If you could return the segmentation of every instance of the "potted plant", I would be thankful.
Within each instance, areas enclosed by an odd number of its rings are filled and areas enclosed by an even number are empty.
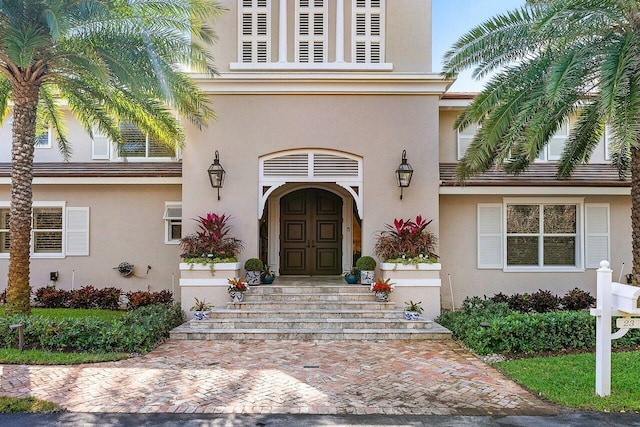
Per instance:
[[[353,267],[350,270],[344,273],[344,278],[347,284],[355,284],[359,281],[360,272],[357,268]]]
[[[272,272],[269,265],[265,265],[263,270],[260,274],[260,280],[262,284],[271,284],[274,282],[275,278],[275,273]]]
[[[423,312],[423,309],[420,302],[413,302],[411,299],[409,302],[405,302],[405,320],[418,320],[420,316]]]
[[[194,305],[189,309],[193,312],[195,320],[205,320],[209,319],[211,310],[214,306],[208,303],[203,299],[199,300],[196,296]]]
[[[360,270],[360,281],[362,285],[371,285],[374,280],[376,263],[375,259],[370,256],[364,256],[359,258],[356,262],[356,268]]]
[[[244,299],[244,292],[248,290],[246,282],[241,279],[235,277],[228,279],[229,286],[227,289],[233,303],[241,303]]]
[[[387,263],[412,264],[416,265],[423,263],[436,263],[438,257],[435,253],[437,239],[435,234],[425,228],[434,220],[427,221],[420,214],[414,220],[394,219],[393,224],[386,224],[386,229],[380,232],[377,239],[374,250],[376,255],[382,260]]]
[[[389,278],[385,280],[378,278],[371,286],[371,291],[375,293],[376,301],[381,302],[387,302],[390,294],[393,290],[393,283],[391,283]]]
[[[256,258],[250,258],[244,263],[244,268],[246,271],[246,281],[248,285],[260,285],[260,276],[264,268],[264,264],[260,259]]]
[[[237,262],[237,256],[244,246],[242,241],[229,235],[231,227],[229,223],[231,217],[224,214],[208,213],[206,216],[195,219],[198,225],[198,230],[194,233],[187,235],[180,240],[181,256],[184,262],[192,265],[197,264],[208,264],[212,269],[214,263],[233,263]]]

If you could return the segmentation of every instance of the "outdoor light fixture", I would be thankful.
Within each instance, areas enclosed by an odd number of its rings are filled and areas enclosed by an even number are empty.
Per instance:
[[[398,187],[402,188],[401,189],[401,193],[400,197],[401,201],[403,197],[403,188],[409,187],[411,180],[413,172],[411,165],[407,163],[406,154],[406,150],[403,150],[402,155],[402,163],[398,167],[396,171]]]
[[[208,169],[208,173],[210,181],[212,187],[218,189],[218,200],[220,200],[220,190],[223,186],[225,175],[226,173],[224,169],[221,165],[219,159],[219,154],[217,150],[215,152],[215,157],[213,162]]]

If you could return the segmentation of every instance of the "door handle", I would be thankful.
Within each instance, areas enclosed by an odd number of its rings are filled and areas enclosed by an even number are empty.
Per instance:
[[[309,248],[311,248],[311,240],[308,240],[307,243],[306,247]]]
[[[316,247],[315,242],[315,240],[312,240],[312,246],[310,247],[315,248]]]

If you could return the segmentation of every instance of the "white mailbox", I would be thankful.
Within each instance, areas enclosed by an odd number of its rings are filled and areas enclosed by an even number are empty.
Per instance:
[[[612,285],[612,308],[626,313],[640,315],[639,301],[640,297],[640,287],[632,286],[614,282]]]

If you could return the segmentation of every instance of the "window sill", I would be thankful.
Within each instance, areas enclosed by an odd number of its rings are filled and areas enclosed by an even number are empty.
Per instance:
[[[507,267],[502,269],[506,273],[584,273],[586,270],[580,267],[517,267]]]

